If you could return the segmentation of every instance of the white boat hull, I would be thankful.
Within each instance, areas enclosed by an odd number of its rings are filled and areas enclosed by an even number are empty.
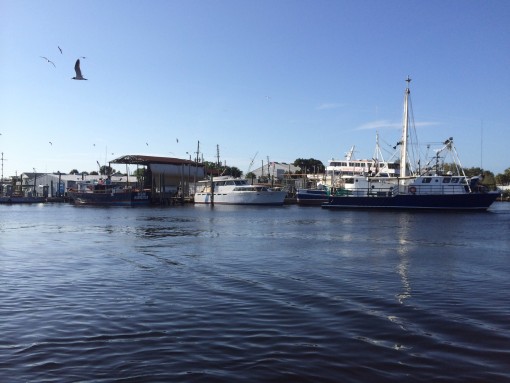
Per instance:
[[[283,205],[285,200],[286,192],[282,191],[268,191],[264,192],[240,191],[239,192],[219,193],[214,193],[214,204],[245,205]],[[212,197],[211,193],[196,193],[194,197],[194,202],[197,204],[212,204]]]

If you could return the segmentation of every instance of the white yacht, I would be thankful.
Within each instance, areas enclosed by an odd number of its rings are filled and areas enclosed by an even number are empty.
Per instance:
[[[214,177],[212,181],[208,180],[199,181],[197,191],[194,195],[194,203],[199,204],[211,204],[252,205],[283,205],[286,195],[286,191],[274,190],[264,185],[252,185],[248,183],[248,180],[229,176]]]

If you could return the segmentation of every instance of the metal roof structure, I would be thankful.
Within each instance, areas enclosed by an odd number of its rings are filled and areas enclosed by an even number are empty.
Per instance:
[[[110,163],[123,164],[133,164],[149,166],[151,164],[170,164],[174,165],[189,164],[193,164],[196,166],[203,166],[199,163],[185,159],[167,157],[163,157],[142,155],[125,155],[110,161]]]

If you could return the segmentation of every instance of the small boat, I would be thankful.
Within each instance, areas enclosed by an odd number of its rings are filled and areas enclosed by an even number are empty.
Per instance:
[[[252,185],[248,183],[248,180],[229,176],[219,176],[209,180],[205,180],[199,181],[197,191],[194,195],[194,204],[214,204],[237,205],[273,205],[277,206],[285,204],[284,203],[287,192],[282,190],[275,190],[264,185]]]
[[[89,184],[85,186],[81,185],[80,184],[79,189],[68,189],[68,198],[76,205],[116,206],[133,206],[150,205],[150,190],[141,190],[127,186],[120,186],[101,184],[93,185]]]
[[[350,190],[341,189],[339,193],[331,192],[327,202],[321,205],[325,209],[357,208],[406,209],[474,210],[487,210],[494,201],[499,197],[500,193],[488,191],[481,183],[481,177],[467,178],[461,166],[451,137],[447,139],[429,162],[421,169],[418,165],[418,170],[412,170],[411,163],[407,149],[409,137],[410,121],[409,107],[410,99],[409,85],[405,90],[404,105],[404,119],[400,151],[400,170],[396,178],[389,178],[382,183],[383,178],[374,178],[358,176],[353,179],[361,182]],[[453,168],[457,174],[443,170],[445,163],[440,163],[440,159],[446,158],[446,154],[451,154],[453,161]],[[407,78],[408,85],[411,80]],[[422,163],[418,159],[418,164]]]
[[[327,185],[322,184],[318,184],[316,188],[298,188],[296,192],[296,201],[298,205],[305,206],[318,206],[328,201],[330,189]]]
[[[43,197],[16,195],[13,195],[9,196],[1,196],[0,199],[0,204],[26,204],[43,203],[47,200]]]

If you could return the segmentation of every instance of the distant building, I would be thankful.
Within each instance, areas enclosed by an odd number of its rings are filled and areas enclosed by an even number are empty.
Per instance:
[[[205,176],[204,164],[186,159],[140,155],[125,155],[110,162],[116,164],[123,164],[140,165],[145,166],[145,185],[151,188],[154,195],[174,195],[180,191],[186,194],[193,194],[196,181],[203,179]]]
[[[26,196],[52,197],[63,196],[69,188],[74,188],[79,183],[89,183],[92,185],[104,182],[108,176],[102,175],[72,174],[25,172],[18,177],[12,177],[10,181],[3,183],[0,193],[2,195],[12,195],[14,192]],[[111,175],[109,182],[113,184],[128,184],[135,185],[137,182],[137,176],[127,176],[119,174]]]
[[[256,169],[250,171],[254,174],[258,178],[278,179],[280,181],[284,180],[284,175],[290,173],[295,173],[300,171],[300,168],[288,163],[282,162],[269,162],[268,164]]]
[[[10,181],[3,180],[0,185],[0,195],[11,195],[15,193],[31,196],[54,197],[64,196],[68,189],[75,188],[78,183],[84,183],[94,185],[100,183],[109,183],[117,185],[130,185],[135,187],[150,188],[154,194],[162,197],[174,195],[180,191],[186,194],[193,194],[195,182],[204,178],[205,173],[203,164],[189,160],[176,158],[136,155],[126,155],[113,160],[110,164],[140,165],[144,170],[142,180],[132,175],[128,176],[117,173],[110,176],[104,175],[73,174],[51,173],[39,173],[31,172],[23,173],[17,177],[11,177]]]

